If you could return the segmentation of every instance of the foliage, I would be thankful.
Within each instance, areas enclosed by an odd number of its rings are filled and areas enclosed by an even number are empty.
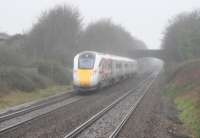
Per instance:
[[[25,56],[19,53],[13,49],[5,46],[1,46],[0,49],[0,67],[5,66],[22,66],[26,64]]]
[[[168,54],[168,58],[171,60],[177,61],[181,61],[197,58],[199,58],[200,56],[200,13],[199,11],[193,11],[195,12],[187,13],[183,13],[175,17],[169,24],[165,31],[163,40],[162,45],[163,48],[167,50]]]
[[[5,68],[5,67],[0,69],[0,85],[6,85],[8,88],[15,89],[23,91],[28,91],[26,92],[32,91],[38,88],[45,88],[47,84],[48,81],[44,78],[36,73],[37,72],[31,71],[26,71],[20,68]]]
[[[83,31],[82,24],[82,20],[78,10],[68,6],[58,6],[43,13],[39,18],[37,23],[33,25],[33,27],[30,31],[23,34],[17,34],[9,37],[9,39],[0,44],[0,89],[1,93],[8,89],[8,90],[13,91],[17,90],[30,92],[36,89],[46,88],[48,86],[58,84],[65,85],[70,83],[72,79],[72,72],[68,69],[72,68],[74,55],[79,51],[86,50],[92,50],[120,55],[127,55],[128,52],[136,48],[146,48],[145,44],[141,41],[131,36],[129,32],[125,30],[122,26],[114,24],[109,20],[102,20],[95,23],[89,24],[87,28]]]
[[[56,83],[64,85],[69,84],[70,84],[71,78],[70,76],[71,72],[70,72],[66,69],[60,64],[52,62],[41,62],[40,64],[39,62],[38,69],[39,74],[46,76],[50,78],[56,82]]]
[[[173,99],[173,100],[180,112],[180,118],[184,124],[192,133],[195,138],[199,138],[200,136],[200,107],[199,109],[200,101],[200,95],[199,91],[200,87],[199,88],[200,80],[200,70],[199,72],[200,65],[200,61],[198,58],[197,60],[193,60],[185,62],[181,64],[171,73],[172,75],[170,82],[165,89],[164,93],[163,94]]]
[[[40,58],[47,59],[51,58],[59,60],[59,61],[67,63],[71,63],[72,59],[73,56],[76,50],[76,43],[80,33],[81,29],[81,19],[78,11],[77,10],[70,7],[64,6],[59,6],[47,12],[44,12],[39,19],[38,23],[33,26],[33,28],[28,35],[24,45],[28,53],[29,54],[33,56],[33,58]]]
[[[135,48],[144,48],[146,47],[144,43],[138,40],[131,36],[132,35],[121,26],[120,25],[116,25],[109,20],[100,20],[100,21],[90,24],[83,32],[81,36],[81,38],[79,42],[79,49],[80,51],[85,50],[93,50],[101,52],[112,53],[120,55],[118,54],[124,54],[124,55],[128,53],[128,51],[132,50]]]
[[[191,98],[195,98],[194,99],[196,98],[194,97],[187,98],[188,95],[180,97],[178,97],[176,98],[175,102],[178,108],[178,109],[182,111],[180,114],[180,117],[181,119],[192,132],[195,137],[195,138],[199,138],[200,136],[200,115],[199,102],[196,101]],[[199,98],[198,101],[200,100]]]
[[[168,96],[173,99],[174,103],[175,103],[178,110],[180,111],[179,116],[179,117],[181,120],[185,125],[192,133],[195,138],[199,138],[200,136],[200,112],[199,105],[200,97],[199,92],[196,96],[194,93],[195,91],[194,89],[198,86],[194,87],[194,86],[190,84],[182,86],[177,86],[173,83],[170,83],[163,94],[166,96]]]

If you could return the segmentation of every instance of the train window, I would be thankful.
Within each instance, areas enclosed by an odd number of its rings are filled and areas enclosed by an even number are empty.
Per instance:
[[[119,68],[123,67],[122,66],[121,62],[120,64],[119,62]]]
[[[117,63],[116,65],[116,69],[118,69],[122,68],[122,64],[121,63]]]
[[[94,67],[95,59],[95,55],[90,53],[85,53],[79,56],[78,65],[80,69],[92,69]]]
[[[126,68],[128,68],[128,64],[126,62],[125,67]]]
[[[116,65],[116,69],[118,69],[119,68],[119,64],[117,63]]]

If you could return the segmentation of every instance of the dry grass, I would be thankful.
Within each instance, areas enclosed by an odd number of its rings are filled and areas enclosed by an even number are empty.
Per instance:
[[[14,91],[10,92],[7,94],[2,95],[0,98],[0,110],[10,107],[22,104],[27,102],[31,102],[32,101],[37,100],[50,96],[64,92],[69,92],[67,91],[71,90],[71,86],[54,86],[44,89],[42,89],[27,93],[27,92],[18,91]]]

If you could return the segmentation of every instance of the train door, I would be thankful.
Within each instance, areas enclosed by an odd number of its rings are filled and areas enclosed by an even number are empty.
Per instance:
[[[105,80],[105,59],[103,59],[100,61],[99,68],[99,74],[101,77],[101,81]]]

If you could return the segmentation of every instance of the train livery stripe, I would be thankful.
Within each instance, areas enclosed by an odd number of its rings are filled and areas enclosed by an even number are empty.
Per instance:
[[[86,69],[83,70],[79,69],[78,71],[78,75],[80,83],[80,86],[87,87],[91,86],[92,71],[90,70],[84,70]]]

